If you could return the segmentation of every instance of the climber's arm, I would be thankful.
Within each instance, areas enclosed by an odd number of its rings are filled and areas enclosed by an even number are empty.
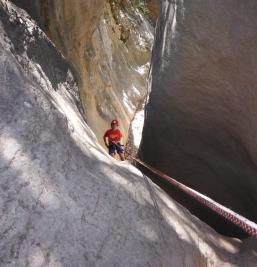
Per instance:
[[[108,141],[107,143],[108,136],[107,131],[103,137],[104,142],[106,147],[108,148],[109,146]]]

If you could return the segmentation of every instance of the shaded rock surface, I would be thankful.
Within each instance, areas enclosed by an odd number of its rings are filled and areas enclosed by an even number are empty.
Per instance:
[[[156,20],[157,20],[160,14],[160,7],[161,5],[160,0],[148,0],[145,2],[147,2],[151,17]]]
[[[256,31],[257,21],[255,11],[257,7],[256,1],[178,1],[176,5],[171,0],[162,2],[162,12],[159,22],[154,50],[152,74],[152,90],[146,112],[146,120],[141,148],[141,156],[147,162],[241,214],[256,222],[257,218],[257,167],[256,141],[257,67]],[[219,230],[225,232],[222,225],[204,212],[199,212],[198,207],[182,198],[181,201],[201,218],[207,221]]]
[[[12,0],[13,4],[14,3],[21,8],[25,9],[35,21],[39,24],[41,28],[44,28],[45,23],[43,19],[41,4],[42,6],[42,0]]]
[[[126,162],[120,163],[109,158],[98,143],[95,136],[83,119],[77,106],[79,102],[78,90],[68,63],[56,49],[46,36],[30,19],[27,14],[11,5],[9,1],[0,0],[0,152],[0,266],[77,266],[172,266],[256,266],[256,240],[241,241],[222,237],[175,202],[137,170]]]

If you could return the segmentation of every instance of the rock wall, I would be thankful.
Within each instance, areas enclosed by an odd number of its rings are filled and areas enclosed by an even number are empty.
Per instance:
[[[81,93],[82,99],[87,115],[87,121],[101,141],[103,132],[109,125],[110,121],[114,118],[118,118],[121,125],[121,129],[125,136],[126,141],[129,126],[137,110],[140,103],[145,99],[147,91],[147,80],[150,63],[152,45],[153,41],[153,28],[145,18],[137,11],[132,15],[120,10],[118,20],[113,14],[109,5],[107,3],[105,11],[96,30],[93,34],[91,40],[87,42],[86,50],[84,60],[84,64],[86,64],[86,73],[87,77],[83,77],[86,84]]]
[[[38,25],[42,28],[44,29],[45,27],[45,23],[43,19],[42,14],[41,6],[42,0],[12,0],[11,2],[15,3],[18,6],[26,10],[35,21],[37,21]]]
[[[160,0],[149,0],[147,1],[146,1],[148,5],[149,10],[152,18],[155,20],[157,20],[160,14],[160,7],[161,5]]]
[[[118,162],[107,156],[98,143],[93,133],[84,120],[77,107],[78,95],[78,88],[75,82],[69,65],[42,31],[32,22],[27,14],[11,5],[9,1],[0,0],[0,171],[0,265],[4,267],[19,266],[47,266],[51,267],[68,266],[171,266],[181,267],[210,266],[256,266],[256,240],[241,241],[222,237],[175,202],[137,170],[126,162]]]
[[[162,9],[154,48],[152,78],[152,88],[150,98],[146,111],[146,118],[141,149],[141,157],[147,162],[241,214],[256,222],[257,218],[257,155],[256,126],[257,88],[257,51],[256,47],[257,37],[255,29],[257,25],[257,21],[255,11],[257,7],[256,1],[214,1],[208,0],[200,1],[177,1],[177,5],[171,1],[162,1]],[[181,201],[201,218],[206,220],[220,231],[222,227],[204,212],[198,213],[198,207],[182,198]]]
[[[81,97],[87,120],[101,143],[105,130],[110,127],[110,121],[118,117],[126,142],[129,126],[139,105],[145,97],[147,92],[147,81],[153,41],[153,27],[143,14],[134,8],[128,0],[126,5],[121,1],[105,1],[101,0],[93,1],[72,1],[66,0],[50,1],[34,1],[13,0],[16,4],[30,12],[37,21],[41,22],[48,35],[72,65],[78,79]],[[156,1],[150,1],[154,20],[158,11]],[[40,18],[36,15],[40,13]]]

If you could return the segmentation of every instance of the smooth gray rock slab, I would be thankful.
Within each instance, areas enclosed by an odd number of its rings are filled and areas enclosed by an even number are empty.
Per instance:
[[[146,112],[146,118],[141,149],[141,156],[144,160],[204,194],[250,219],[257,222],[257,155],[256,151],[257,143],[256,139],[257,129],[257,91],[256,87],[257,81],[257,37],[256,33],[257,21],[256,12],[257,2],[253,0],[241,1],[226,1],[198,0],[172,1],[164,0],[162,4],[162,11],[156,33],[156,38],[153,54],[152,77],[152,88],[149,102]],[[222,233],[233,234],[232,225],[225,225],[218,217],[214,219],[212,214],[173,191],[173,195],[202,219],[206,221]]]

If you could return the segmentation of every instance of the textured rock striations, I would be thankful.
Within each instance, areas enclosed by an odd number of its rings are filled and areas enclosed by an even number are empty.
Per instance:
[[[101,143],[103,134],[113,118],[118,118],[126,140],[129,126],[140,104],[145,98],[147,91],[147,80],[150,63],[153,38],[153,28],[146,18],[130,4],[122,5],[117,1],[108,1],[102,0],[92,1],[76,0],[78,1],[62,0],[54,1],[50,0],[42,1],[33,1],[13,0],[16,4],[30,12],[43,28],[72,65],[78,78],[81,97],[88,122]],[[151,1],[151,7],[155,17],[158,11],[156,1]]]
[[[149,10],[151,17],[155,20],[157,20],[160,14],[160,0],[148,0],[147,2]]]
[[[149,103],[146,110],[147,116],[143,134],[143,140],[141,148],[141,155],[144,160],[174,177],[256,222],[257,218],[257,143],[256,139],[257,79],[257,37],[256,32],[257,20],[256,13],[257,5],[256,1],[177,1],[176,6],[171,0],[162,2],[162,12],[158,26],[153,58],[152,81],[152,89]],[[198,206],[191,206],[193,211],[221,231],[219,223],[208,216],[205,211],[198,212]],[[190,201],[182,199],[183,203],[190,207]]]
[[[178,267],[213,266],[256,266],[256,240],[250,240],[244,243],[238,240],[225,238],[219,235],[172,200],[162,191],[128,163],[119,163],[108,157],[98,144],[94,135],[81,116],[76,104],[79,100],[76,85],[68,64],[45,35],[29,18],[23,11],[15,8],[8,1],[0,0],[0,177],[0,265],[4,267],[23,266],[37,267],[42,266],[56,267],[77,266],[174,266]]]

